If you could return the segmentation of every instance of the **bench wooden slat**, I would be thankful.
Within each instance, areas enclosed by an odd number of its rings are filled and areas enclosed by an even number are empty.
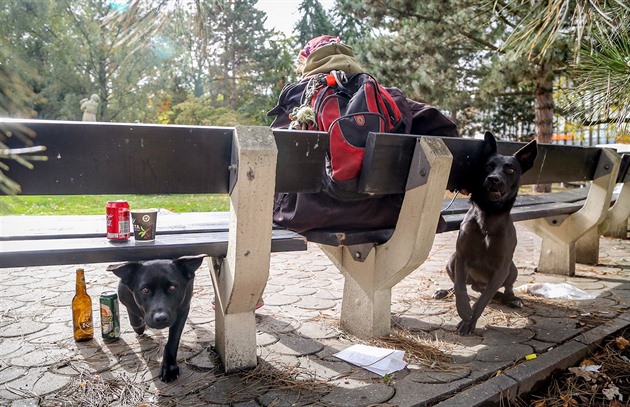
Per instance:
[[[589,191],[588,185],[587,187],[571,189],[559,192],[547,193],[540,195],[533,195],[532,198],[544,197],[550,201],[556,202],[560,202],[573,203],[580,201],[582,203],[587,198]]]
[[[0,217],[0,241],[32,239],[32,240],[47,239],[92,238],[103,238],[107,235],[104,215],[82,215],[76,216],[68,215],[48,216],[8,216]],[[230,212],[196,212],[194,213],[181,213],[159,214],[156,235],[210,232],[223,232],[229,230]],[[273,223],[273,229],[285,229]]]
[[[617,183],[623,183],[630,182],[630,153],[624,153],[622,156],[622,160],[620,165],[620,169],[618,174]]]
[[[516,222],[526,220],[570,214],[577,212],[583,207],[584,203],[582,200],[578,202],[569,202],[565,203],[559,202],[527,206],[527,205],[514,208],[511,212],[514,221]]]
[[[22,123],[36,133],[35,144],[47,146],[48,161],[36,162],[32,171],[14,162],[10,163],[10,177],[22,186],[22,195],[86,195],[109,194],[161,194],[228,193],[228,188],[233,129],[216,127],[147,125],[143,124],[93,123],[33,120]],[[18,148],[23,144],[13,136],[7,143],[9,147]],[[8,119],[3,119],[3,126],[10,127],[13,123]]]
[[[201,233],[171,234],[156,236],[155,242],[149,243],[136,243],[133,239],[123,242],[111,242],[103,237],[87,238],[24,240],[0,241],[0,260],[3,268],[72,264],[103,263],[155,259],[166,259],[178,257],[184,255],[207,254],[211,256],[225,256],[227,252],[228,232],[205,232]],[[305,238],[293,232],[285,230],[274,230],[272,233],[271,252],[300,251],[306,250],[307,246]]]
[[[585,200],[588,193],[588,188],[578,188],[570,190],[554,193],[550,193],[535,195],[518,195],[513,208],[524,207],[531,207],[537,205],[557,203],[556,202],[572,203]],[[456,198],[451,205],[451,199],[445,199],[443,203],[444,210],[442,211],[442,215],[449,215],[466,213],[470,207],[470,198]]]
[[[380,195],[405,192],[409,171],[418,137],[409,135],[370,133],[367,140],[358,187],[359,192]]]
[[[561,202],[550,202],[537,204],[517,206],[514,207],[511,212],[514,222],[561,215],[571,214],[581,209],[583,205],[583,201],[579,201],[577,202],[569,202],[565,203]],[[447,231],[458,230],[466,212],[444,214],[443,216],[447,225]]]
[[[589,188],[578,188],[565,191],[535,195],[518,195],[511,212],[514,221],[520,221],[544,217],[563,215],[573,213],[582,208],[587,197]],[[458,230],[465,214],[471,206],[468,198],[458,198],[446,209],[441,212],[447,224],[447,231]],[[448,199],[444,201],[444,208],[451,202]],[[615,201],[617,195],[613,195],[611,202]]]
[[[538,144],[538,155],[534,167],[525,173],[521,181],[522,185],[563,182],[584,181],[592,180],[597,166],[601,149],[593,147],[567,146],[561,146],[549,144]],[[448,190],[455,190],[467,189],[470,181],[467,177],[471,174],[471,170],[477,165],[483,154],[483,140],[442,138],[453,155],[453,166],[448,184]],[[512,154],[522,147],[526,143],[506,142],[497,142],[499,154]]]
[[[521,180],[522,185],[530,185],[544,183],[551,183],[585,181],[589,181],[593,179],[595,172],[601,153],[601,149],[596,147],[573,146],[548,144],[538,144],[538,155],[534,167],[525,174]],[[524,145],[524,143],[508,142],[499,142],[497,145],[499,154],[513,154]]]
[[[7,240],[68,238],[85,238],[92,237],[105,238],[106,231],[105,215],[97,215],[19,216],[10,216],[0,217],[0,229],[2,233],[0,241]],[[230,217],[229,212],[197,212],[193,213],[158,213],[157,235],[168,234],[227,231]]]
[[[321,190],[322,186],[321,178],[325,172],[326,156],[328,145],[328,136],[324,132],[275,130],[273,131],[278,151],[278,156],[276,168],[276,192],[317,192]]]

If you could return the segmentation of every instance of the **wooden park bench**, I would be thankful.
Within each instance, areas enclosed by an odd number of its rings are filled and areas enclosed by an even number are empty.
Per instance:
[[[230,194],[230,213],[221,214],[182,214],[158,217],[158,234],[154,244],[113,243],[106,240],[103,229],[95,233],[87,219],[75,228],[38,232],[38,227],[4,230],[0,246],[0,267],[108,262],[176,257],[181,255],[204,253],[213,258],[211,273],[216,296],[216,346],[227,372],[257,365],[254,309],[268,279],[270,252],[306,250],[306,239],[318,244],[345,276],[340,324],[344,330],[361,337],[375,337],[390,333],[391,289],[426,260],[433,243],[446,189],[463,189],[469,170],[480,161],[482,141],[440,137],[370,134],[359,186],[363,192],[374,195],[406,192],[396,229],[368,230],[317,230],[301,235],[272,226],[273,192],[319,192],[328,138],[324,133],[278,130],[261,127],[216,128],[210,127],[39,121],[0,119],[2,128],[23,126],[37,132],[36,144],[47,146],[48,161],[36,163],[32,171],[12,163],[10,177],[22,186],[22,194],[37,195],[162,194]],[[593,181],[587,197],[580,207],[572,210],[540,202],[521,214],[543,238],[539,271],[573,273],[575,240],[604,220],[619,167],[619,155],[606,149],[542,145],[536,165],[527,175],[525,183],[573,181]],[[498,143],[502,152],[513,152],[521,145],[514,143]],[[444,214],[451,231],[458,226],[452,212]],[[5,222],[17,222],[13,216]]]

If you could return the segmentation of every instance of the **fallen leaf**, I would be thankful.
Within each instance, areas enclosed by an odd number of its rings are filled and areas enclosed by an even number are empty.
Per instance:
[[[587,381],[594,381],[597,379],[598,373],[589,371],[580,367],[571,367],[567,370],[571,373],[578,377],[580,377]]]
[[[629,341],[623,337],[620,336],[615,339],[615,345],[616,345],[618,349],[622,350],[629,346],[630,345],[630,341]]]
[[[616,396],[620,396],[621,395],[619,391],[618,387],[611,383],[609,383],[606,388],[605,387],[602,391],[603,395],[609,400],[613,400]]]

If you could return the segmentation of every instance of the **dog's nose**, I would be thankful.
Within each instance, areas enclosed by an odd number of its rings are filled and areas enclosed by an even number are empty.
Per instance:
[[[169,317],[167,313],[165,312],[156,312],[153,318],[156,323],[161,324],[168,322]]]
[[[487,178],[487,181],[493,184],[498,184],[502,181],[501,180],[498,176],[493,175],[489,175]]]

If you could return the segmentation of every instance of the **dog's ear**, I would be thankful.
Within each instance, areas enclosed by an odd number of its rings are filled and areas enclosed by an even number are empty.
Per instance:
[[[195,275],[195,271],[200,267],[203,260],[208,255],[202,254],[198,255],[190,256],[182,256],[172,261],[175,265],[182,273],[187,279],[192,279]]]
[[[136,274],[136,272],[143,264],[139,262],[127,262],[124,263],[109,265],[106,270],[112,272],[121,279],[122,283],[128,286],[132,284]]]
[[[487,131],[484,135],[484,154],[486,157],[489,156],[496,154],[497,150],[497,147],[496,140],[494,136],[491,132]]]
[[[536,140],[533,140],[527,144],[516,152],[514,155],[521,167],[522,173],[524,173],[533,167],[537,154],[537,144]]]

